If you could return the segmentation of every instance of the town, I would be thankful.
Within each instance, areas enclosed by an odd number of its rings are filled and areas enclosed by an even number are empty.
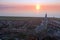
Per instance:
[[[20,18],[20,17],[15,17],[15,19],[11,17],[8,18],[7,16],[6,18],[5,17],[0,17],[0,40],[60,40],[60,21],[59,20],[54,20],[54,18],[49,18],[47,17],[47,14],[45,14],[45,17],[41,17],[41,18],[40,17],[30,17],[30,18],[29,17],[25,17],[23,18],[23,17]],[[1,19],[1,18],[3,18]],[[4,18],[5,18],[5,19]]]

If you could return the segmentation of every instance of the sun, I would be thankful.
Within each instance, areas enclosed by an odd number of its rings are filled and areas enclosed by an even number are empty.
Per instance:
[[[36,4],[36,10],[40,10],[41,6],[38,4]]]

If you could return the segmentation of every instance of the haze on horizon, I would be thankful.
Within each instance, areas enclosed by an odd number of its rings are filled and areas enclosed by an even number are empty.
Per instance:
[[[31,17],[44,17],[44,16],[47,11],[48,17],[59,17],[60,19],[60,0],[0,0],[0,16],[18,16]],[[38,11],[37,13],[36,6],[38,4],[39,4],[41,8],[38,10]]]

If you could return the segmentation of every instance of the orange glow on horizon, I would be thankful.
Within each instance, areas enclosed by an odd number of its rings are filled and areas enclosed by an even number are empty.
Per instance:
[[[3,9],[2,7],[2,11],[0,8],[1,11],[14,12],[30,12],[43,11],[49,11],[47,12],[56,11],[60,11],[60,5],[38,5],[40,4],[32,5],[26,5],[20,4],[16,5],[18,4],[15,5],[11,4],[13,5],[2,4],[5,5],[13,7],[11,8],[7,8]]]

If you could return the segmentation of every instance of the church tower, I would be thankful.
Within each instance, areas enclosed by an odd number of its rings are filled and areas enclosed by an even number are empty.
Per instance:
[[[44,24],[47,29],[48,20],[47,13],[45,14],[44,23]]]
[[[47,21],[47,12],[45,15],[45,21]]]

